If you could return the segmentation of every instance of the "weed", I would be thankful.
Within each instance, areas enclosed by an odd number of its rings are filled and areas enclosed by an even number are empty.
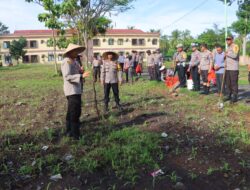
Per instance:
[[[181,178],[177,176],[176,172],[174,171],[169,175],[167,175],[170,179],[173,184],[176,184]]]
[[[207,175],[211,175],[218,170],[218,169],[210,167],[209,167],[207,171]]]

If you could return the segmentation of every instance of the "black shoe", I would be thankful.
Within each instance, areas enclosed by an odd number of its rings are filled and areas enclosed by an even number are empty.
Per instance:
[[[233,98],[231,99],[231,103],[236,103],[238,100],[238,96],[237,95],[233,95]]]
[[[122,106],[119,104],[116,105],[119,111],[122,112],[123,110]]]
[[[228,96],[223,99],[224,102],[228,101],[231,101],[231,95]]]
[[[207,91],[207,87],[205,85],[203,88],[203,91],[199,93],[202,95],[206,95]]]

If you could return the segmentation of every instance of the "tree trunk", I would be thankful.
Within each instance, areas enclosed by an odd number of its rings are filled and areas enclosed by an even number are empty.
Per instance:
[[[55,71],[56,76],[58,73],[57,65],[56,50],[56,40],[55,31],[56,30],[52,29],[53,37],[53,44],[54,52],[53,50],[54,57]]]

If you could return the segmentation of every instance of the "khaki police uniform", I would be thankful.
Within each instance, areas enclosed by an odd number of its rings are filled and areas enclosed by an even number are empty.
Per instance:
[[[194,89],[195,91],[199,91],[200,89],[200,79],[199,68],[198,68],[200,64],[201,56],[200,51],[197,50],[193,52],[192,51],[190,63],[189,67],[191,72],[192,78],[194,85]]]
[[[175,64],[176,68],[177,73],[178,71],[178,76],[180,84],[180,87],[185,87],[186,85],[186,66],[187,56],[186,52],[182,51],[183,52],[176,52],[173,57],[173,59],[176,65]]]
[[[156,77],[153,76],[155,75],[154,72],[154,56],[155,55],[151,54],[147,56],[147,66],[150,79],[151,80],[152,80]]]
[[[225,78],[226,82],[226,90],[229,97],[230,97],[230,99],[233,94],[233,99],[232,101],[236,102],[237,100],[238,92],[238,88],[239,70],[239,52],[239,47],[238,45],[233,43],[228,48],[226,56],[226,74]]]
[[[112,61],[104,60],[101,69],[101,81],[104,85],[104,95],[105,93],[104,102],[106,107],[107,107],[110,100],[109,96],[110,92],[111,87],[112,88],[115,99],[116,104],[119,105],[120,100],[119,97],[119,93],[118,82],[122,82],[120,78],[119,80],[118,73],[118,65],[116,61]]]

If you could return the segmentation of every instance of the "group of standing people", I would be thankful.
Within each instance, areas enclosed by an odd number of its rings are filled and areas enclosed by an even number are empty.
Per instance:
[[[183,48],[182,44],[177,45],[177,51],[173,57],[175,70],[178,72],[178,76],[181,88],[186,87],[187,79],[192,78],[194,87],[193,88],[194,91],[200,91],[202,86],[202,90],[201,94],[208,95],[210,90],[210,82],[209,75],[213,72],[215,72],[216,78],[216,83],[219,95],[222,93],[227,97],[223,100],[233,103],[237,102],[238,98],[238,89],[239,67],[239,47],[236,43],[235,45],[233,36],[228,36],[226,40],[228,47],[226,51],[224,51],[222,46],[217,43],[213,51],[208,50],[207,44],[200,44],[200,51],[198,50],[199,46],[196,42],[191,44],[192,50],[191,59],[188,64],[187,55]]]

